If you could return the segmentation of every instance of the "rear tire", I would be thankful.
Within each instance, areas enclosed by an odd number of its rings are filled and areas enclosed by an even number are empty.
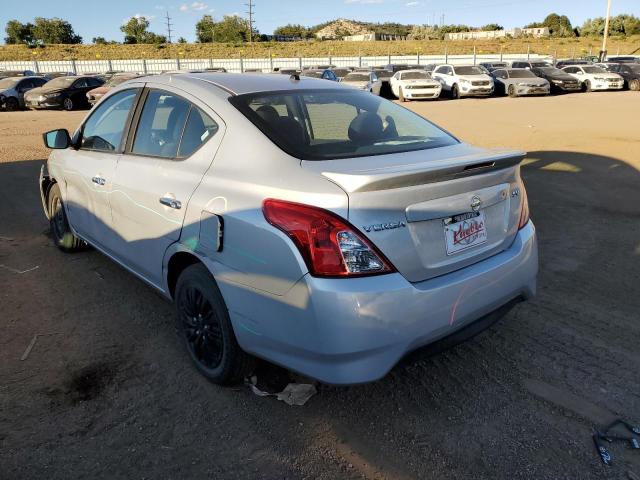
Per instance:
[[[179,276],[174,294],[177,317],[177,327],[192,361],[197,370],[213,383],[223,385],[232,384],[240,381],[250,373],[254,367],[255,359],[243,351],[237,342],[226,305],[212,275],[202,264],[196,264],[186,268]]]
[[[59,185],[56,183],[50,189],[47,197],[50,222],[50,229],[54,242],[59,249],[66,252],[72,252],[80,250],[87,244],[73,234],[69,226],[60,191]]]
[[[640,79],[634,79],[629,82],[629,89],[633,91],[640,91]]]
[[[5,101],[5,109],[8,111],[15,111],[19,110],[19,103],[17,99],[13,97],[8,97]]]
[[[452,99],[460,99],[460,95],[459,88],[457,84],[455,84],[452,86],[451,95]]]
[[[63,102],[63,106],[64,110],[69,111],[70,111],[74,110],[75,106],[72,99],[68,97],[66,98],[65,98]]]
[[[583,88],[585,92],[590,92],[592,91],[591,82],[588,80],[586,80],[583,84]]]
[[[513,98],[517,97],[517,94],[514,85],[509,85],[508,89],[508,93],[507,91],[509,97]]]

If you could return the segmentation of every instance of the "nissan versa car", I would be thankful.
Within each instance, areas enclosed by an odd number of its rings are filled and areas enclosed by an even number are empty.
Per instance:
[[[29,91],[25,96],[25,104],[28,108],[37,109],[62,109],[70,111],[79,108],[87,108],[90,106],[86,95],[89,91],[102,85],[104,81],[98,78],[91,76],[66,76],[56,78],[48,82],[41,87]]]
[[[25,107],[24,96],[28,91],[46,84],[47,80],[41,77],[32,76],[26,77],[11,77],[0,79],[0,107],[8,111],[14,111]]]
[[[494,78],[496,93],[513,97],[532,95],[548,95],[550,92],[550,85],[548,81],[535,75],[529,69],[515,69],[507,68],[505,69],[496,69],[491,72],[491,76]]]
[[[330,384],[351,384],[379,380],[408,352],[447,336],[479,330],[519,300],[534,296],[538,266],[537,243],[520,170],[523,152],[481,149],[464,143],[413,112],[380,97],[335,83],[298,76],[204,73],[139,78],[116,87],[90,113],[73,135],[62,129],[43,134],[46,145],[54,149],[40,177],[42,201],[56,244],[68,252],[92,245],[175,302],[178,327],[188,354],[199,371],[215,383],[229,383],[247,374],[254,355]]]
[[[578,92],[582,90],[582,86],[580,82],[570,75],[562,70],[554,67],[534,67],[530,69],[535,75],[546,80],[550,83],[551,91],[553,93],[574,92]]]

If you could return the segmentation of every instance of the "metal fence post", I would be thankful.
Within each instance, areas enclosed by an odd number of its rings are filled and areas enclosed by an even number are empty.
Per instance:
[[[40,73],[39,67],[39,63],[36,59],[34,62],[34,72],[38,74]]]
[[[213,68],[213,59],[209,58],[208,61],[209,68]]]
[[[500,54],[500,62],[503,62],[503,48],[501,45]]]
[[[332,65],[332,57],[330,54],[328,58],[329,60],[329,65]]]
[[[527,48],[527,61],[531,60],[530,59],[530,45],[528,45]]]
[[[107,61],[108,67],[108,71],[113,71],[112,63],[110,59],[108,60]]]
[[[417,52],[417,65],[420,65],[420,54],[421,53]]]
[[[148,73],[147,68],[146,59],[144,59],[142,60],[143,68],[143,74],[147,75],[146,74]]]
[[[273,58],[272,53],[270,48],[269,51],[269,58],[270,70],[272,73],[274,69],[273,64]]]
[[[447,64],[449,63],[448,60],[448,50],[447,46],[445,46],[445,50],[444,52],[445,58],[445,62],[443,63]]]
[[[179,70],[181,69],[180,59],[178,58],[175,59],[176,63],[176,69]]]
[[[388,62],[387,62],[390,66],[391,62],[391,55],[389,52],[388,57]]]
[[[476,47],[474,44],[473,49],[473,65],[476,65]]]
[[[299,56],[298,59],[298,66],[299,70],[302,70],[303,65],[303,61],[301,56]]]
[[[240,72],[243,73],[244,73],[244,62],[242,57],[240,57]]]
[[[362,67],[362,57],[363,56],[359,55],[358,60],[358,66],[361,67]]]
[[[75,74],[77,74],[76,63],[75,59],[73,59],[71,60],[72,72]]]

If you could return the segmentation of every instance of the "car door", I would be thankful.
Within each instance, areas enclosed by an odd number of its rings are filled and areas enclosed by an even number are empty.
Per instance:
[[[170,86],[148,84],[134,118],[135,129],[130,133],[125,152],[118,163],[111,202],[114,229],[117,234],[118,245],[114,247],[116,257],[151,283],[158,286],[162,285],[162,265],[164,254],[169,246],[180,238],[184,217],[189,200],[211,164],[224,134],[224,123],[211,108],[186,92]]]
[[[65,190],[65,202],[70,223],[80,236],[102,249],[108,250],[112,243],[111,215],[109,202],[117,163],[123,147],[124,137],[140,88],[131,88],[113,94],[91,113],[77,134],[77,149],[69,149],[63,166]]]

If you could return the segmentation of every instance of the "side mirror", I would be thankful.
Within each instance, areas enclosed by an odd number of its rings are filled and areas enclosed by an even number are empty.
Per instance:
[[[50,131],[43,134],[44,143],[47,148],[54,149],[68,149],[71,145],[71,139],[69,133],[66,129],[58,129],[56,130]]]

